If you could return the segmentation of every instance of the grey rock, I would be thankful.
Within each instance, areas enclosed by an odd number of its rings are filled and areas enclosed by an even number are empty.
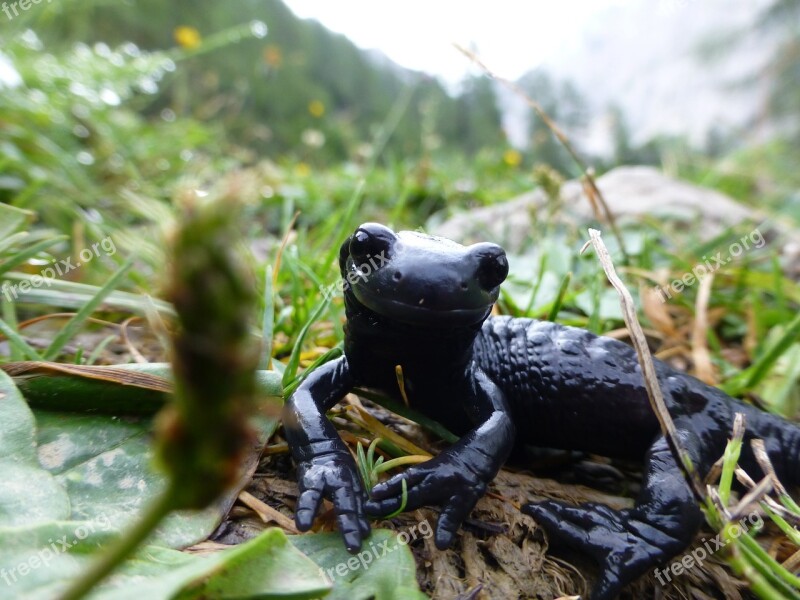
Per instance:
[[[719,192],[672,178],[651,167],[618,167],[598,178],[597,183],[612,213],[619,223],[651,216],[701,228],[700,237],[710,238],[729,226],[748,221],[757,222],[765,218],[759,212],[741,204]],[[605,222],[594,213],[601,207],[595,207],[588,198],[580,181],[575,180],[564,183],[556,207],[541,188],[505,202],[458,214],[430,228],[431,233],[466,243],[490,239],[513,252],[518,252],[531,243],[530,237],[537,221],[552,220],[577,226],[597,225]]]
[[[730,226],[750,224],[753,228],[749,236],[762,235],[770,246],[779,248],[780,262],[785,275],[800,281],[800,231],[787,222],[774,220],[759,211],[744,205],[719,192],[670,177],[651,167],[617,167],[595,181],[618,224],[622,226],[646,218],[656,218],[679,229],[692,230],[700,239],[711,239]],[[611,235],[601,209],[590,201],[581,182],[573,179],[562,186],[560,196],[554,201],[540,188],[505,202],[457,214],[439,223],[429,222],[428,232],[466,244],[487,240],[500,244],[513,254],[528,254],[535,246],[534,234],[542,230],[536,223],[557,223],[584,229],[589,226],[597,227]]]

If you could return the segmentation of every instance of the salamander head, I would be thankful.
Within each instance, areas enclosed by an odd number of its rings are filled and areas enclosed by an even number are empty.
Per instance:
[[[484,243],[464,246],[446,239],[409,231],[395,232],[379,223],[364,223],[341,245],[339,261],[346,296],[350,302],[354,301],[383,317],[407,323],[448,327],[479,323],[487,317],[499,293],[499,287],[508,274],[508,263],[504,250],[496,244]]]

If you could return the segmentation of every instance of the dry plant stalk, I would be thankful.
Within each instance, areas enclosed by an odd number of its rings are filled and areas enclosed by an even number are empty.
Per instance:
[[[21,361],[0,365],[0,369],[4,371],[11,377],[18,377],[61,373],[72,376],[109,382],[167,393],[173,393],[173,383],[165,378],[155,375],[112,366],[86,365],[79,365],[40,361]]]
[[[696,377],[705,383],[711,385],[716,385],[713,368],[707,342],[708,320],[708,307],[714,274],[711,273],[701,280],[695,306],[695,318],[692,330],[692,355],[694,363]]]
[[[283,529],[295,535],[302,533],[297,529],[293,520],[279,512],[278,510],[270,506],[258,498],[246,491],[241,491],[238,497],[238,500],[255,512],[262,521],[267,524],[274,523]]]
[[[648,398],[672,453],[683,473],[697,501],[702,505],[706,501],[703,485],[687,451],[678,438],[676,428],[668,411],[657,378],[654,364],[641,326],[637,318],[634,303],[631,295],[617,274],[607,248],[602,240],[600,231],[589,228],[590,239],[581,250],[582,254],[590,244],[594,247],[600,262],[609,281],[619,294],[623,317],[631,337],[643,375]]]
[[[765,496],[762,500],[768,508],[796,527],[800,524],[800,519],[794,514],[769,496]],[[756,487],[756,483],[741,467],[737,467],[735,471],[735,476],[740,483],[748,489],[752,489]],[[774,481],[770,480],[773,485],[773,490],[780,495],[782,486],[778,480]],[[778,485],[775,485],[776,481]]]
[[[536,101],[531,98],[515,83],[498,75],[482,62],[475,53],[468,50],[458,44],[453,44],[456,49],[463,54],[489,77],[502,85],[525,101],[542,120],[556,138],[564,147],[583,174],[584,187],[588,186],[587,193],[590,204],[595,198],[602,207],[606,219],[618,243],[624,258],[626,264],[629,258],[625,248],[624,241],[614,218],[602,193],[596,183],[593,174],[593,169],[588,166],[578,154],[570,142],[568,137]]]

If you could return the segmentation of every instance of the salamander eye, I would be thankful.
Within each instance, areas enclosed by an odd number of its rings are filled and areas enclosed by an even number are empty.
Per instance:
[[[476,272],[476,276],[482,288],[488,291],[492,290],[498,286],[506,279],[509,269],[508,261],[504,250],[499,245],[488,243],[481,243],[473,246],[471,252],[478,257],[478,267]]]
[[[358,265],[365,263],[372,257],[377,257],[383,255],[385,259],[391,258],[392,249],[395,241],[397,239],[395,233],[390,229],[382,225],[374,223],[365,223],[359,227],[350,239],[349,252],[355,263]]]

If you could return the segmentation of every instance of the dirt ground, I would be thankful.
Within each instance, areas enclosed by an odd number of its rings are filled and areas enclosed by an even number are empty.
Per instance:
[[[534,477],[531,472],[508,469],[502,470],[465,524],[454,547],[446,551],[436,550],[432,536],[419,536],[408,545],[417,560],[417,577],[422,590],[436,600],[462,599],[491,600],[501,598],[549,600],[587,594],[597,573],[595,565],[585,557],[565,548],[550,547],[546,535],[531,518],[521,513],[519,507],[521,503],[551,498],[574,503],[597,501],[619,509],[631,506],[639,484],[638,465],[612,463],[597,457],[571,457],[564,455],[538,459],[537,475],[544,473],[554,478]],[[752,597],[723,565],[720,557],[712,557],[663,586],[650,574],[623,591],[622,599],[744,599]],[[287,453],[280,452],[264,456],[247,491],[291,519],[297,495],[294,467]],[[235,543],[249,537],[266,526],[247,507],[237,506],[215,536],[216,542]],[[400,515],[390,520],[376,522],[373,526],[406,531],[426,520],[433,526],[438,513],[428,508]],[[416,443],[433,450],[422,432],[415,426],[404,423],[382,409],[371,406],[372,412]],[[328,503],[315,528],[318,532],[335,529],[331,507]],[[698,540],[713,535],[706,531],[698,535]],[[280,432],[270,444],[281,443]]]

